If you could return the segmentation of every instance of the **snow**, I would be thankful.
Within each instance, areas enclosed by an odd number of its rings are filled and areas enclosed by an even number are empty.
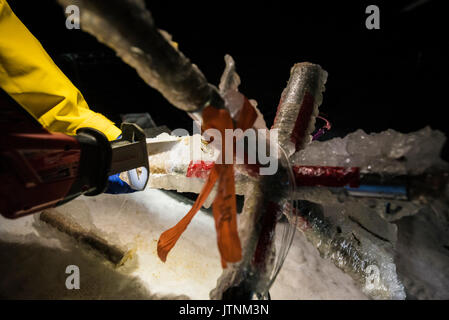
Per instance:
[[[110,242],[126,246],[133,253],[132,258],[119,268],[114,266],[97,253],[39,220],[37,215],[15,220],[0,219],[0,270],[4,273],[0,285],[0,296],[12,298],[117,299],[164,299],[171,298],[207,299],[222,271],[218,252],[213,217],[201,210],[169,255],[166,264],[160,261],[156,253],[156,243],[161,232],[174,225],[189,209],[189,204],[180,202],[165,192],[157,190],[146,190],[126,195],[102,195],[95,197],[81,197],[57,209],[61,214],[65,214],[84,226],[99,233]],[[366,298],[357,288],[352,279],[337,268],[330,262],[321,258],[318,253],[301,233],[297,233],[291,250],[277,280],[271,289],[272,299],[355,299]],[[66,276],[65,269],[70,264],[79,265],[81,275],[81,290],[67,290],[64,285]]]

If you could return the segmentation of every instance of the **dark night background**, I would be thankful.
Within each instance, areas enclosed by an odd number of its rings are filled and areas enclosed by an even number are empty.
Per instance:
[[[289,70],[295,62],[309,61],[320,64],[329,74],[321,110],[334,125],[327,137],[338,136],[361,128],[368,132],[377,132],[390,128],[406,133],[428,125],[449,134],[446,115],[449,62],[448,36],[445,30],[445,12],[442,1],[435,0],[357,1],[280,1],[211,1],[207,2],[189,1],[146,1],[158,27],[172,34],[181,51],[202,70],[209,82],[217,85],[224,67],[224,56],[227,52],[234,57],[242,82],[240,91],[249,97],[257,100],[269,126],[272,124],[280,95],[289,77]],[[120,113],[149,112],[158,125],[166,124],[171,129],[182,127],[191,130],[191,119],[184,113],[169,105],[159,93],[145,84],[132,69],[115,56],[114,52],[83,31],[66,29],[63,9],[53,1],[8,0],[12,9],[38,39],[60,67],[81,91],[92,109],[105,115],[115,122],[120,122]],[[365,26],[365,9],[370,3],[380,7],[381,30],[367,30]]]

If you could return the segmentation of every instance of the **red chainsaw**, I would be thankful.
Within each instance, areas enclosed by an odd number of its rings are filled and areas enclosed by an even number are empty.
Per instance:
[[[52,133],[43,128],[38,121],[19,105],[0,88],[0,214],[8,218],[16,218],[48,208],[57,206],[69,201],[82,194],[89,196],[97,195],[105,191],[109,175],[141,167],[145,167],[149,173],[149,168],[145,134],[141,128],[134,124],[128,123],[122,123],[122,138],[110,143],[104,134],[94,128],[80,128],[74,136],[58,133]]]

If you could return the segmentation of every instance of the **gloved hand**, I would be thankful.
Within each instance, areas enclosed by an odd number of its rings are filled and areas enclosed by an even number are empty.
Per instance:
[[[146,168],[143,167],[138,169],[134,169],[120,174],[120,173],[109,176],[108,181],[108,185],[105,193],[112,194],[122,194],[131,193],[143,190],[148,176],[148,173]],[[120,176],[121,175],[123,177],[123,174],[127,174],[124,178],[128,181],[124,181]],[[121,135],[117,138],[117,139],[121,139]]]
[[[117,174],[109,176],[108,181],[108,185],[106,190],[105,193],[111,194],[115,194],[132,193],[136,191],[138,191],[131,188],[128,183],[127,183],[120,178],[120,174]]]
[[[143,190],[146,182],[147,176],[147,169],[143,167],[139,169],[140,173],[139,175],[136,168],[127,172],[126,172],[128,182],[121,179],[120,176],[122,174],[116,174],[109,176],[108,181],[108,185],[105,193],[112,194],[118,194],[131,193]]]

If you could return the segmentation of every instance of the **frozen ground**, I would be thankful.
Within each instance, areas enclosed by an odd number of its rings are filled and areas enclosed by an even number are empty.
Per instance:
[[[178,221],[187,211],[190,205],[186,203],[181,203],[166,193],[158,190],[147,190],[143,192],[126,195],[103,195],[93,198],[82,197],[57,209],[62,214],[66,214],[114,243],[125,245],[132,253],[132,258],[120,267],[115,267],[96,252],[38,220],[37,215],[12,221],[1,218],[0,223],[0,298],[15,298],[110,299],[173,299],[177,298],[208,299],[210,290],[215,287],[221,269],[212,217],[201,210],[163,264],[156,255],[156,244],[160,233]],[[272,299],[367,299],[350,278],[330,262],[319,257],[317,250],[309,243],[301,233],[297,232],[284,266],[270,291]],[[81,275],[81,290],[69,290],[65,289],[66,267],[73,264],[79,266]]]

